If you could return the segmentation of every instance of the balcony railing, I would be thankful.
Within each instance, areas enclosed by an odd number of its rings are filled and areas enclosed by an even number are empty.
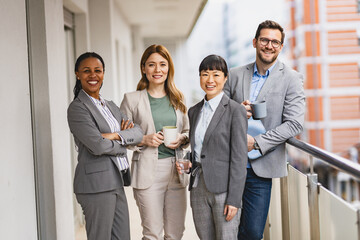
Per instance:
[[[280,179],[274,179],[269,214],[264,234],[264,240],[277,240],[281,239],[286,240],[318,240],[322,239],[331,240],[350,240],[355,239],[360,240],[360,211],[349,203],[345,201],[320,185],[317,176],[313,169],[313,159],[314,157],[327,163],[341,171],[351,175],[355,178],[360,179],[360,165],[349,160],[331,153],[299,140],[292,138],[287,141],[287,143],[309,154],[310,164],[310,173],[306,175],[298,171],[290,165],[288,165],[288,176]]]

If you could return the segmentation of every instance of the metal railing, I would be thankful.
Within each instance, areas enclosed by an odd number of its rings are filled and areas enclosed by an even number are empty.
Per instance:
[[[306,174],[307,183],[307,187],[308,211],[309,235],[306,239],[316,240],[320,240],[320,219],[319,196],[320,191],[322,187],[318,182],[318,175],[314,173],[313,160],[314,157],[325,162],[339,170],[348,174],[360,180],[360,165],[349,160],[299,140],[294,138],[290,138],[287,143],[309,154],[310,166],[310,173]],[[281,235],[284,240],[292,239],[291,234],[291,227],[290,225],[291,221],[289,193],[289,189],[295,188],[297,186],[289,186],[289,181],[288,177],[280,178],[280,185],[281,219]],[[357,239],[360,240],[360,211],[356,209],[357,217],[356,223],[357,225]],[[264,240],[274,240],[270,237],[269,230],[269,226],[271,226],[269,219],[264,234]],[[333,209],[327,209],[327,211],[333,211]]]
[[[287,143],[311,155],[312,156],[317,158],[331,165],[339,170],[347,173],[351,175],[356,178],[360,179],[360,165],[342,157],[319,148],[310,144],[306,143],[294,138],[292,138],[287,141]],[[310,173],[312,172],[313,174],[313,162],[311,158],[310,160]]]

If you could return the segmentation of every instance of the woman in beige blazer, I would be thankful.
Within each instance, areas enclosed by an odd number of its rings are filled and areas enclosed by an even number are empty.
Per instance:
[[[176,87],[174,83],[174,68],[172,59],[167,49],[161,45],[152,45],[145,50],[141,59],[140,66],[142,77],[137,86],[137,91],[126,94],[120,108],[132,121],[140,126],[144,132],[144,136],[142,142],[134,148],[131,168],[133,192],[140,212],[143,230],[143,239],[169,239],[180,240],[183,236],[186,208],[186,192],[185,188],[188,183],[188,176],[182,174],[180,178],[175,166],[175,152],[180,150],[188,144],[189,124],[183,95]],[[162,126],[176,125],[178,130],[178,138],[168,146],[164,146],[161,132]]]

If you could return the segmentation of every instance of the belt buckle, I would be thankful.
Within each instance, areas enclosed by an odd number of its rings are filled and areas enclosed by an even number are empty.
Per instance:
[[[201,165],[197,165],[193,170],[192,168],[191,175],[195,177],[197,175],[201,168]]]

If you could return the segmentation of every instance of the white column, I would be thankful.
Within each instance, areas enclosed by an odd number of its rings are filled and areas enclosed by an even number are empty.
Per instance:
[[[0,61],[1,77],[2,77],[0,90],[1,112],[0,124],[1,128],[0,153],[0,183],[1,199],[0,210],[1,214],[0,219],[0,227],[1,239],[38,239],[37,226],[37,218],[35,194],[33,147],[31,123],[31,118],[29,80],[26,19],[26,10],[25,5],[26,1],[1,1],[0,6],[0,31],[3,37],[0,38]]]
[[[62,1],[52,0],[43,0],[45,4],[46,38],[46,49],[48,64],[47,68],[48,74],[50,117],[51,133],[52,153],[53,168],[54,188],[55,202],[56,224],[56,231],[57,239],[69,240],[74,239],[74,222],[72,176],[71,147],[70,140],[70,133],[67,122],[68,92],[68,83],[66,70],[66,56],[63,13],[63,5]]]

